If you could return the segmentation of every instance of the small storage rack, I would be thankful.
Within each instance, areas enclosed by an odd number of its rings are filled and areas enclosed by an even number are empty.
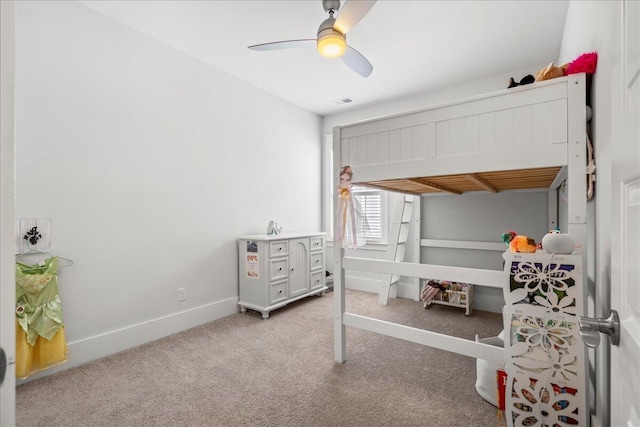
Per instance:
[[[469,316],[473,308],[473,285],[469,284],[442,280],[432,280],[428,279],[423,281],[424,285],[421,294],[421,301],[423,301],[425,309],[430,308],[435,304],[457,307],[465,309],[465,315]]]

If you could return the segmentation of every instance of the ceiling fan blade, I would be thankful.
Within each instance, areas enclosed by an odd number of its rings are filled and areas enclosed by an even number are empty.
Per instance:
[[[317,39],[301,39],[299,40],[294,40],[280,41],[267,43],[248,46],[249,49],[260,51],[280,50],[281,49],[296,48],[308,46],[317,43]]]
[[[333,28],[339,31],[343,34],[345,34],[349,31],[366,15],[376,2],[376,0],[348,0],[341,8]]]
[[[361,54],[356,50],[349,46],[347,46],[345,53],[340,57],[345,64],[352,70],[363,77],[368,77],[373,70],[372,64]]]

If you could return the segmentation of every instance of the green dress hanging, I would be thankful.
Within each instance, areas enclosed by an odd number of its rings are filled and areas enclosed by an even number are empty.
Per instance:
[[[16,337],[16,376],[23,378],[39,370],[54,366],[66,361],[67,348],[63,328],[62,304],[59,298],[57,272],[58,260],[55,256],[37,265],[31,265],[16,262],[16,318],[17,322]]]

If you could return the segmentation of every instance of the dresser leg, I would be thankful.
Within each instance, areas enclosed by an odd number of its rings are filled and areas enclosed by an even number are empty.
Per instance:
[[[242,306],[240,306],[240,312],[242,313],[246,313],[247,309],[246,307]]]
[[[264,319],[268,319],[269,317],[269,312],[267,311],[263,311],[262,314],[262,318]]]

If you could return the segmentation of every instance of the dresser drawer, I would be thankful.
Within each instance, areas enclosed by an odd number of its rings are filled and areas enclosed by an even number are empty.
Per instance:
[[[320,236],[321,237],[311,237],[310,240],[310,251],[314,251],[323,249],[324,247],[324,238]]]
[[[289,252],[288,245],[288,241],[272,241],[274,242],[270,242],[270,256],[271,258],[283,256],[287,256]]]
[[[325,283],[325,274],[324,270],[323,270],[310,274],[310,290],[314,290],[322,287]]]
[[[275,304],[284,301],[288,299],[288,293],[287,288],[288,280],[270,284],[270,304]]]
[[[324,252],[312,253],[314,252],[310,253],[310,270],[313,271],[319,270],[324,268]]]
[[[283,279],[288,277],[288,258],[279,258],[270,260],[270,281],[276,280]]]

